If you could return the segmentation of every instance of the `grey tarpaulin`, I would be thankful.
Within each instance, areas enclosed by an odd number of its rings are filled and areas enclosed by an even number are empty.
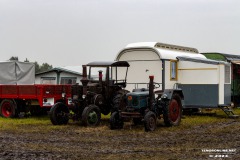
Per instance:
[[[7,61],[5,62],[0,62],[0,84],[34,84],[35,78],[35,65],[32,63],[23,62],[15,61]]]

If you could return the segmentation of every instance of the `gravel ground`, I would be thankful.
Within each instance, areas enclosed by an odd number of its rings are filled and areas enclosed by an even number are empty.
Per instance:
[[[24,126],[20,131],[16,130],[6,131],[0,131],[0,159],[22,159],[79,159],[167,159],[171,160],[178,159],[182,159],[186,160],[191,159],[240,159],[240,120],[227,119],[226,121],[207,125],[198,125],[190,128],[178,130],[179,129],[168,129],[160,125],[157,130],[149,133],[144,132],[142,126],[135,126],[127,125],[121,130],[109,130],[107,122],[101,124],[101,126],[94,128],[86,128],[75,124],[64,127],[60,129],[49,129],[49,126],[39,128],[35,125],[30,125]]]

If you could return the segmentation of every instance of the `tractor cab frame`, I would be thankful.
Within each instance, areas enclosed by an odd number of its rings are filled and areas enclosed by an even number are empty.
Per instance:
[[[54,125],[63,124],[67,124],[70,118],[77,120],[81,120],[85,126],[95,126],[99,125],[101,118],[101,113],[106,115],[113,111],[118,109],[123,103],[124,97],[128,91],[124,90],[126,86],[126,80],[128,68],[130,65],[125,61],[112,61],[110,62],[92,62],[82,66],[83,72],[82,71],[83,76],[81,80],[82,85],[73,85],[71,91],[72,89],[72,103],[68,106],[61,102],[57,103],[51,108],[50,113],[50,119]],[[120,69],[126,71],[122,75],[123,71],[119,72]]]

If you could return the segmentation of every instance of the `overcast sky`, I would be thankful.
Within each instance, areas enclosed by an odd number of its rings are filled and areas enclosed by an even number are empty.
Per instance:
[[[117,53],[129,43],[136,42],[150,42],[154,41],[197,48],[201,52],[217,52],[233,54],[240,54],[240,0],[0,0],[0,61],[8,60],[12,56],[17,56],[22,61],[27,58],[31,61],[36,61],[40,63],[46,62],[56,67],[60,66],[79,65],[98,60],[114,60]]]

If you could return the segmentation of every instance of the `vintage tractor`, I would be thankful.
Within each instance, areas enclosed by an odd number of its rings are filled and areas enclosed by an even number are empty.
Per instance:
[[[184,97],[181,89],[176,89],[160,91],[156,91],[154,94],[154,88],[155,86],[153,80],[155,76],[149,76],[150,80],[148,89],[143,88],[141,89],[136,89],[126,95],[127,97],[127,104],[124,108],[120,108],[119,110],[112,113],[110,119],[110,129],[119,129],[123,128],[124,122],[127,121],[132,120],[135,125],[143,122],[145,127],[145,131],[152,131],[156,129],[157,123],[157,118],[161,119],[162,114],[166,126],[172,126],[179,125],[181,120],[182,114],[182,105],[181,101]],[[154,96],[157,95],[157,98]]]
[[[61,102],[56,103],[51,109],[49,113],[52,124],[56,125],[67,124],[70,118],[76,121],[80,121],[86,126],[95,126],[99,125],[101,118],[101,113],[105,115],[109,114],[111,112],[118,111],[120,106],[124,104],[123,98],[125,94],[129,92],[123,89],[126,87],[126,81],[127,73],[129,65],[127,61],[121,61],[115,62],[93,62],[83,65],[83,76],[81,80],[82,86],[77,84],[72,86],[72,98],[68,104]],[[87,68],[88,70],[88,77],[87,74]],[[121,72],[117,71],[121,70]]]

